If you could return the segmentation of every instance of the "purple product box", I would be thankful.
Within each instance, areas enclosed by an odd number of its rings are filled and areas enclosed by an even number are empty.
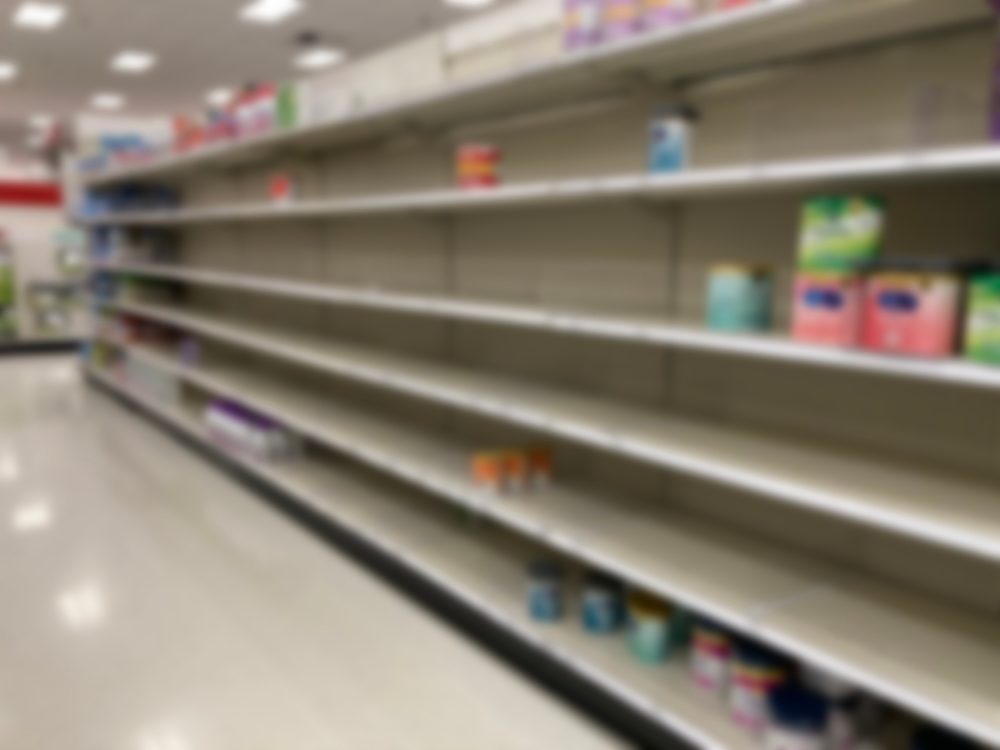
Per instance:
[[[603,16],[604,20],[603,29],[603,37],[605,41],[613,42],[633,37],[644,29],[642,0],[605,0]]]
[[[644,23],[646,29],[656,29],[680,25],[694,19],[699,13],[698,0],[646,0],[645,4]]]
[[[585,49],[598,45],[602,39],[602,26],[604,6],[604,0],[564,0],[565,30],[564,44],[566,49],[571,50]]]

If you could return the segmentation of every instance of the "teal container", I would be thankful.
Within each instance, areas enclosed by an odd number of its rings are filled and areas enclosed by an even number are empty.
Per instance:
[[[707,311],[707,324],[710,329],[731,332],[757,332],[770,330],[773,322],[773,278],[771,270],[765,267],[739,264],[716,265],[710,270]]]
[[[675,632],[674,611],[670,605],[655,597],[639,592],[632,592],[629,597],[628,608],[629,615],[628,630],[629,649],[637,661],[648,664],[660,664],[668,659],[677,641]]]

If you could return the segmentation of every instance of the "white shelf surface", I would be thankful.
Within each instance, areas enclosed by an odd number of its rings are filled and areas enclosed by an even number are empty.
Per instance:
[[[1000,491],[995,483],[950,472],[831,450],[823,445],[733,427],[660,414],[598,398],[332,340],[232,322],[158,306],[121,303],[111,308],[168,324],[224,342],[337,376],[527,427],[660,467],[757,494],[763,497],[850,520],[992,560],[1000,560]]]
[[[819,189],[847,185],[855,186],[976,177],[997,177],[1000,173],[1000,148],[991,144],[933,150],[913,150],[893,153],[691,169],[673,174],[637,174],[513,184],[487,190],[444,189],[283,203],[243,204],[197,208],[144,211],[124,211],[79,219],[92,226],[174,226],[226,222],[249,222],[349,218],[395,214],[434,214],[592,203],[626,199],[666,201],[793,190]]]
[[[628,653],[622,637],[596,637],[585,634],[572,616],[558,625],[539,625],[525,614],[526,567],[531,558],[524,550],[504,548],[490,531],[452,521],[423,507],[428,501],[420,497],[391,496],[310,459],[286,464],[261,463],[225,451],[226,456],[254,476],[290,494],[317,513],[349,531],[552,658],[696,746],[710,750],[749,750],[758,744],[731,723],[722,704],[704,698],[693,688],[684,659],[679,657],[667,666],[653,667],[636,663]],[[219,452],[193,417],[144,397],[106,373],[91,368],[92,376],[122,395],[148,409],[214,451]]]
[[[492,117],[538,105],[619,91],[638,79],[669,81],[718,73],[797,56],[989,20],[990,12],[981,0],[765,0],[752,7],[702,17],[690,23],[644,35],[630,41],[557,58],[395,102],[364,109],[337,120],[303,126],[254,139],[215,146],[137,166],[117,168],[85,178],[88,186],[96,187],[122,181],[173,178],[205,168],[229,167],[260,160],[289,149],[306,150],[355,144],[397,132],[446,128],[462,122]]]
[[[528,537],[714,617],[747,634],[829,670],[906,707],[994,744],[1000,742],[1000,625],[886,585],[870,583],[849,572],[670,512],[644,513],[632,507],[623,512],[622,501],[559,485],[531,496],[498,498],[475,487],[468,478],[469,449],[241,372],[188,368],[149,350],[133,347],[130,353],[218,395],[236,398],[277,418],[303,434],[366,465],[470,509]]]
[[[983,389],[1000,389],[1000,367],[992,367],[955,359],[935,361],[877,355],[851,349],[806,345],[777,335],[727,334],[651,316],[601,315],[564,309],[488,302],[444,296],[426,296],[298,281],[278,281],[238,273],[184,269],[163,264],[106,263],[93,265],[94,270],[296,300],[357,307],[381,311],[525,328],[607,340],[676,347],[698,351],[911,379]]]

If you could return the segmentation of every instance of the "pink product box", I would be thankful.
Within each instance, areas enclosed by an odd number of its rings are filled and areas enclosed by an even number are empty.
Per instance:
[[[958,330],[962,291],[962,279],[958,274],[921,272],[879,272],[873,274],[866,284],[863,343],[866,348],[876,351],[932,358],[947,357],[955,354],[958,343]]]
[[[643,30],[643,0],[604,0],[603,19],[603,37],[605,41],[613,42],[634,36]]]
[[[646,29],[655,29],[674,26],[690,21],[699,14],[699,0],[645,0],[644,23]]]
[[[822,345],[851,347],[861,344],[861,326],[864,292],[863,282],[859,276],[849,275],[810,273],[799,273],[795,279],[792,335],[795,340]]]

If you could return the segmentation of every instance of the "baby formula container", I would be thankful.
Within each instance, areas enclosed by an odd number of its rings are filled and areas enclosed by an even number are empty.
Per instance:
[[[541,622],[554,622],[559,620],[563,617],[565,606],[565,578],[563,569],[557,562],[543,560],[534,562],[529,566],[528,603],[529,615],[535,620]]]
[[[621,627],[624,611],[622,585],[617,581],[601,573],[591,573],[586,576],[582,596],[582,621],[585,631],[596,634],[608,634],[616,631]]]
[[[967,358],[989,364],[1000,364],[1000,262],[973,273],[970,280],[965,335],[965,350]]]
[[[650,124],[649,168],[652,173],[669,173],[683,170],[689,166],[693,127],[697,115],[693,109],[681,107],[663,109]]]
[[[790,666],[785,658],[767,649],[748,642],[739,642],[735,649],[732,664],[731,682],[729,690],[730,713],[734,721],[740,726],[752,732],[761,732],[767,727],[769,714],[769,697],[772,692],[787,681],[790,675]]]
[[[865,265],[866,281],[863,332],[863,345],[873,351],[933,358],[947,357],[956,352],[965,265],[944,259],[903,259],[878,261]]]
[[[692,634],[691,664],[692,676],[696,685],[707,692],[722,695],[728,686],[733,646],[733,641],[729,633],[711,621],[701,619],[695,622]]]
[[[773,283],[770,269],[760,266],[735,263],[714,265],[710,271],[708,288],[707,319],[708,327],[715,330],[738,332],[762,331],[770,329],[772,321],[772,307]]]
[[[850,347],[859,345],[861,341],[861,323],[863,303],[863,283],[858,275],[818,272],[799,272],[795,278],[792,333],[794,339],[804,342],[825,345]]]
[[[632,592],[628,598],[629,626],[628,640],[631,652],[638,661],[650,664],[664,662],[668,657],[673,640],[672,633],[672,625],[673,611],[671,606],[657,597],[641,592]]]

